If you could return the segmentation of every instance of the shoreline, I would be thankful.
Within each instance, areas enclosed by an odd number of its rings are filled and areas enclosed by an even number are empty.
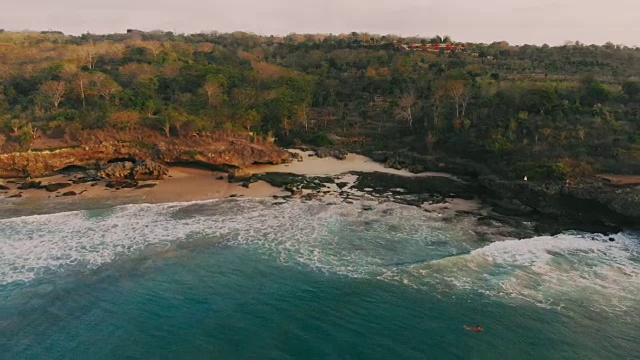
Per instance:
[[[505,237],[522,238],[537,235],[552,235],[567,230],[581,230],[593,232],[612,233],[619,229],[613,226],[595,226],[560,218],[550,218],[531,210],[511,198],[495,199],[486,195],[477,183],[468,183],[449,173],[431,171],[416,173],[388,167],[366,156],[350,153],[342,161],[332,157],[317,157],[313,151],[288,150],[299,157],[293,162],[275,165],[252,165],[235,174],[205,169],[197,167],[169,166],[167,176],[162,180],[140,181],[131,186],[107,187],[108,180],[91,178],[86,182],[81,181],[87,172],[63,174],[37,179],[22,179],[21,182],[38,180],[41,184],[39,189],[17,190],[20,180],[3,182],[10,189],[3,189],[0,183],[0,217],[72,210],[83,210],[87,208],[146,203],[150,204],[201,201],[238,197],[262,199],[273,198],[276,205],[293,199],[304,201],[318,201],[330,205],[339,203],[358,204],[364,210],[372,210],[378,203],[391,202],[418,207],[445,221],[452,221],[461,216],[474,218],[478,231],[492,233],[498,229]],[[43,188],[46,184],[70,184],[57,191],[49,192]]]
[[[461,198],[447,192],[447,188],[440,189],[441,182],[465,184],[450,174],[435,172],[414,174],[407,171],[388,168],[362,155],[348,154],[345,160],[309,156],[310,152],[293,151],[303,155],[302,160],[280,165],[257,165],[246,168],[245,172],[250,177],[230,181],[227,173],[189,167],[171,166],[164,180],[140,181],[137,187],[116,189],[106,187],[106,180],[71,185],[56,192],[48,192],[44,189],[22,190],[22,198],[6,199],[7,195],[17,193],[16,184],[11,184],[14,190],[0,194],[5,202],[11,203],[12,208],[0,208],[0,213],[18,214],[23,216],[64,211],[71,211],[131,204],[144,204],[177,203],[232,198],[272,199],[274,206],[291,201],[316,202],[328,205],[348,204],[359,207],[361,211],[370,211],[385,203],[393,203],[417,207],[437,221],[465,221],[480,241],[495,241],[533,236],[534,234],[486,217],[491,211],[476,197]],[[42,184],[72,182],[81,177],[81,172],[38,179]],[[436,181],[431,193],[421,193],[412,188],[412,182],[428,183],[432,180]],[[393,186],[387,182],[377,187],[369,182],[381,175],[390,176]],[[284,185],[274,186],[278,181],[269,177],[285,176]],[[61,196],[70,190],[78,194],[74,196]],[[285,178],[294,173],[295,178]]]
[[[115,189],[106,186],[108,181],[103,179],[84,183],[74,184],[82,177],[82,173],[68,174],[60,174],[48,177],[27,180],[41,182],[41,188],[22,190],[17,189],[19,183],[27,181],[14,179],[4,183],[11,189],[0,191],[2,202],[17,208],[23,206],[34,208],[79,205],[90,202],[122,205],[126,204],[147,203],[151,204],[181,202],[201,201],[238,197],[262,199],[271,198],[279,202],[294,199],[305,201],[317,200],[329,204],[344,202],[352,204],[358,202],[366,211],[379,203],[386,202],[407,203],[403,198],[402,184],[398,184],[397,189],[392,189],[398,198],[388,191],[383,194],[373,194],[371,189],[356,189],[359,176],[354,173],[370,173],[377,172],[407,178],[440,178],[460,181],[448,173],[430,172],[414,174],[407,171],[388,168],[365,156],[349,153],[344,161],[329,157],[321,158],[314,156],[312,151],[289,150],[302,156],[302,160],[295,160],[291,163],[275,165],[256,165],[246,168],[245,172],[251,177],[251,181],[229,181],[229,174],[195,167],[169,166],[169,173],[163,180],[140,181],[136,187]],[[479,210],[483,204],[477,199],[444,198],[437,201],[414,204],[437,217],[452,218],[459,212],[471,213]],[[274,186],[267,181],[254,178],[259,175],[276,175],[285,173],[297,175],[301,179],[311,179],[315,176],[323,178],[324,182],[318,184],[312,189],[301,187]],[[43,188],[45,185],[67,183],[72,184],[54,192],[49,192]],[[64,196],[68,191],[76,194]],[[21,197],[10,198],[17,195]]]
[[[168,166],[169,174],[162,180],[139,181],[137,187],[116,189],[106,187],[108,181],[104,179],[82,183],[74,183],[81,178],[81,173],[62,174],[46,177],[30,179],[8,179],[0,184],[10,188],[0,191],[0,199],[17,203],[25,200],[40,201],[65,201],[73,199],[103,199],[115,196],[135,200],[145,200],[149,203],[160,203],[208,200],[239,196],[257,198],[284,197],[292,194],[282,187],[274,186],[263,180],[257,180],[243,186],[242,182],[229,181],[229,173],[203,169],[196,167]],[[353,185],[357,178],[348,174],[355,172],[380,172],[407,177],[421,177],[436,176],[456,179],[448,173],[429,172],[414,174],[407,171],[388,168],[364,156],[350,153],[344,161],[333,158],[320,158],[310,155],[314,153],[310,151],[289,150],[302,156],[304,160],[278,165],[254,165],[244,169],[246,173],[252,175],[278,173],[290,173],[302,176],[336,177]],[[50,192],[42,188],[18,190],[19,184],[28,181],[39,181],[42,187],[51,184],[70,183],[70,185],[59,190]],[[330,190],[337,192],[341,190],[333,186]],[[308,190],[302,193],[309,194]]]
[[[176,167],[168,167],[169,173],[165,179],[159,180],[140,181],[138,187],[117,189],[107,187],[107,180],[76,184],[72,184],[72,181],[78,178],[78,174],[66,175],[62,174],[44,178],[32,179],[32,181],[41,181],[43,186],[48,184],[71,183],[71,185],[55,192],[49,192],[44,189],[31,189],[21,190],[16,188],[16,184],[12,182],[4,185],[13,187],[9,190],[0,191],[4,201],[12,201],[17,204],[27,200],[34,201],[49,202],[93,199],[98,200],[116,197],[138,201],[143,200],[149,203],[181,202],[216,199],[237,196],[254,197],[259,198],[282,194],[283,190],[264,182],[253,183],[250,188],[245,188],[241,184],[228,182],[228,174],[225,173],[186,167]],[[73,191],[76,195],[62,195]],[[10,198],[16,195],[21,195],[20,197]]]

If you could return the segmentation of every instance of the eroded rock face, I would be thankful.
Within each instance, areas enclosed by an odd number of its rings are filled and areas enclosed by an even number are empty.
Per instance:
[[[109,164],[105,168],[98,172],[98,176],[105,179],[112,180],[121,180],[129,178],[134,168],[134,163],[127,161],[122,162],[118,162]]]
[[[563,183],[541,183],[518,181],[508,181],[500,180],[494,177],[481,177],[478,182],[489,191],[488,195],[495,199],[517,199],[519,203],[539,213],[563,219],[568,219],[577,222],[611,224],[636,227],[640,226],[640,191],[636,189],[618,189],[593,181],[574,184],[568,186]]]
[[[52,175],[63,169],[73,166],[91,169],[102,169],[114,159],[132,159],[136,161],[150,160],[159,163],[197,163],[205,165],[242,168],[256,163],[265,164],[277,164],[291,161],[291,156],[288,152],[273,145],[258,145],[242,140],[210,141],[195,141],[188,139],[179,139],[156,144],[143,144],[131,142],[107,142],[96,145],[73,147],[51,151],[34,151],[0,154],[0,178],[20,178],[29,177],[38,178]],[[158,173],[161,169],[156,166],[144,166],[137,171],[135,176],[147,178]]]
[[[130,173],[128,178],[135,180],[159,180],[164,178],[168,173],[168,169],[163,165],[157,163],[150,160],[143,160],[136,163]]]
[[[167,174],[169,170],[165,166],[149,160],[144,160],[134,163],[128,161],[112,163],[108,165],[102,170],[98,172],[98,176],[104,179],[111,180],[159,180],[164,178]]]

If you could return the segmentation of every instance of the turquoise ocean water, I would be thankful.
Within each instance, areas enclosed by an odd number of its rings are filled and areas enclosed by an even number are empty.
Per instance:
[[[138,204],[31,216],[5,208],[0,221],[0,359],[534,359],[639,359],[640,351],[640,239],[637,233],[625,232],[614,235],[614,242],[601,235],[578,233],[490,243],[477,240],[470,219],[443,220],[419,209],[395,204],[381,204],[372,211],[362,211],[358,205],[291,202],[274,206],[270,200],[233,199],[216,201],[152,205]],[[483,325],[485,333],[467,333],[463,325]]]

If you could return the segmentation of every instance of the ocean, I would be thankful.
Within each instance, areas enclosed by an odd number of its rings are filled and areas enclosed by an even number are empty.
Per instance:
[[[119,205],[106,203],[86,205],[89,210],[70,210],[63,207],[29,211],[0,207],[0,359],[636,359],[640,358],[640,233],[628,231],[610,236],[575,232],[517,240],[486,242],[475,236],[472,220],[462,217],[446,220],[417,208],[391,203],[380,204],[367,212],[357,204],[291,201],[277,205],[270,199],[228,199],[185,203]],[[468,332],[464,325],[481,325],[485,332]]]

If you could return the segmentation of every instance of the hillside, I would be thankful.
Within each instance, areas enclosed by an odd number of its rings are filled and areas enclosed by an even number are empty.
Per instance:
[[[237,32],[229,34],[211,33],[179,35],[168,32],[143,32],[131,30],[124,34],[68,36],[58,33],[24,33],[0,32],[0,150],[5,153],[81,145],[106,137],[131,139],[153,133],[153,142],[185,141],[199,134],[216,137],[242,137],[258,143],[303,144],[329,145],[338,139],[358,150],[406,150],[423,154],[469,159],[485,165],[502,177],[541,180],[587,177],[597,173],[640,174],[640,49],[606,44],[602,46],[573,43],[558,47],[540,46],[511,46],[503,41],[490,44],[458,44],[446,48],[449,38],[404,38],[366,34],[263,36]],[[446,44],[438,50],[410,49],[409,44]]]

